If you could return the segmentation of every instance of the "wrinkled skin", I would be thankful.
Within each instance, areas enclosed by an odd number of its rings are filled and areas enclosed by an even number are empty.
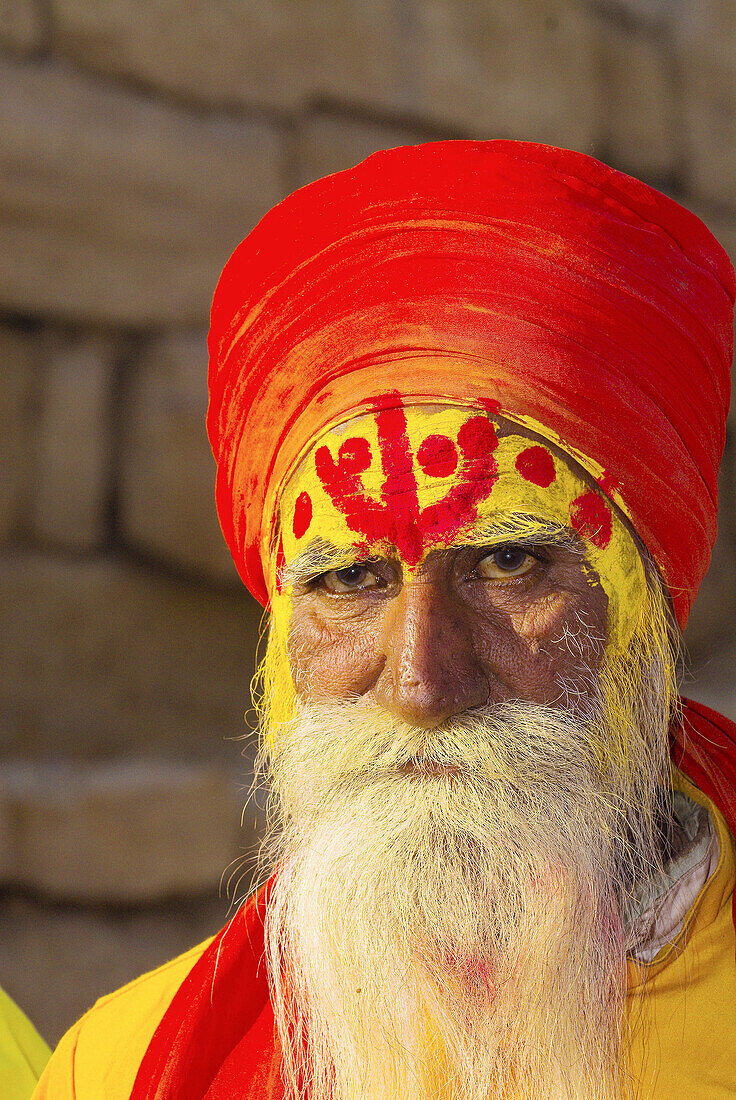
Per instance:
[[[471,708],[514,699],[553,704],[561,698],[561,682],[580,674],[581,664],[592,671],[600,665],[606,632],[607,596],[584,570],[581,555],[561,546],[529,547],[516,543],[502,550],[463,546],[432,550],[411,576],[398,560],[382,559],[327,573],[294,588],[291,645],[292,665],[300,699],[343,701],[364,696],[416,727],[431,728]],[[578,648],[565,644],[566,633],[576,635]]]
[[[294,585],[289,654],[297,695],[302,701],[346,701],[362,696],[418,728],[432,728],[471,708],[514,700],[570,706],[562,685],[579,684],[585,692],[600,665],[607,645],[609,600],[594,571],[586,563],[583,545],[571,530],[572,546],[524,544],[522,540],[491,548],[465,543],[431,550],[413,572],[395,556],[364,561]],[[498,417],[498,437],[515,432],[543,444],[567,463],[586,484],[597,489],[591,477],[566,453],[524,428]],[[628,520],[614,505],[614,510],[644,557],[647,552]]]

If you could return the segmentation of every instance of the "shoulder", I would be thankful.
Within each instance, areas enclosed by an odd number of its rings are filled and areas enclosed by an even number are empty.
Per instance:
[[[91,1100],[103,1095],[109,1100],[128,1100],[139,1065],[155,1030],[179,987],[212,940],[208,940],[180,956],[99,1000],[63,1037],[37,1087],[33,1100]]]
[[[32,1100],[100,1100],[129,1100],[141,1063],[164,1016],[169,1020],[172,1001],[195,967],[204,969],[208,981],[217,973],[219,979],[229,969],[233,988],[241,991],[252,1015],[254,983],[260,981],[262,996],[268,997],[266,979],[258,974],[263,947],[263,923],[270,880],[248,899],[218,935],[101,999],[62,1039],[38,1085]],[[175,1012],[175,1020],[168,1025],[178,1029],[182,1021]]]

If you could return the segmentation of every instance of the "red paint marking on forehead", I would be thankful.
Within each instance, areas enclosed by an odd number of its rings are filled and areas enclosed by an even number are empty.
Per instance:
[[[351,437],[343,442],[339,450],[339,455],[343,473],[349,476],[362,474],[370,467],[372,459],[370,444],[365,437]]]
[[[465,422],[458,431],[458,444],[465,458],[476,462],[485,458],[498,447],[498,439],[494,425],[484,416],[475,416]]]
[[[337,509],[343,514],[350,529],[364,535],[369,544],[387,540],[390,536],[387,509],[384,503],[366,496],[360,476],[371,464],[370,444],[367,439],[357,437],[346,440],[339,449],[336,461],[327,446],[319,447],[315,454],[315,469],[323,487]]]
[[[605,549],[609,545],[612,533],[612,518],[610,509],[602,497],[592,491],[587,491],[572,502],[570,508],[571,525],[580,535],[584,539],[601,549]]]
[[[423,440],[417,452],[417,461],[424,472],[429,476],[438,478],[452,475],[457,467],[458,459],[458,453],[455,445],[447,436],[437,434],[429,436]]]
[[[396,547],[399,554],[409,566],[414,566],[422,556],[422,534],[419,522],[419,505],[416,476],[413,467],[413,458],[407,430],[406,416],[403,407],[379,412],[376,416],[376,427],[382,468],[385,478],[381,493],[386,509],[386,536]]]
[[[417,485],[413,464],[413,456],[407,430],[406,416],[403,407],[379,412],[375,418],[381,465],[385,480],[382,490],[382,497],[386,499],[394,494],[416,493]]]
[[[549,451],[542,446],[537,445],[527,448],[518,455],[515,463],[518,473],[528,482],[546,488],[556,480],[556,470],[553,458]]]
[[[421,521],[425,541],[449,543],[460,530],[476,519],[478,503],[488,497],[498,477],[498,467],[493,453],[499,444],[494,426],[485,416],[476,416],[465,422],[458,431],[458,445],[462,458],[458,477],[444,498],[422,510]]]
[[[445,496],[435,504],[420,509],[416,476],[404,410],[400,408],[381,411],[375,417],[382,472],[385,478],[378,500],[368,496],[360,476],[371,463],[370,447],[367,440],[357,436],[342,443],[335,461],[328,447],[322,446],[315,452],[315,468],[324,488],[352,531],[363,536],[369,544],[391,542],[410,569],[414,568],[430,545],[439,542],[449,543],[462,527],[473,521],[477,514],[477,504],[488,496],[498,475],[494,453],[498,443],[494,426],[484,415],[472,417],[459,428],[457,444],[461,456],[458,476]]]
[[[292,526],[294,537],[298,539],[302,538],[308,529],[311,523],[313,511],[311,498],[306,491],[300,494],[296,501],[295,506]]]

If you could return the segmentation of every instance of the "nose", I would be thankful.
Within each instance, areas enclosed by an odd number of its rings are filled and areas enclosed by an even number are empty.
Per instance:
[[[394,600],[385,621],[383,639],[384,665],[372,691],[378,704],[408,723],[419,728],[434,728],[453,716],[488,702],[489,682],[474,653],[472,627],[467,610],[438,584],[415,579],[405,584]]]

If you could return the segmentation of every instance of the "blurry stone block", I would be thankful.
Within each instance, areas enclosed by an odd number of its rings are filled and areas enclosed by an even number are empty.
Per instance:
[[[0,450],[0,541],[5,541],[16,533],[19,526],[25,498],[31,479],[30,467],[35,424],[33,403],[38,372],[38,342],[36,338],[5,329],[0,329],[0,432],[2,439]]]
[[[239,837],[239,821],[243,798],[223,768],[207,764],[136,758],[98,764],[4,761],[0,775],[0,807],[13,826],[8,864],[1,870],[3,882],[55,898],[78,902],[129,904],[216,890],[225,869],[253,837]]]
[[[4,883],[10,880],[14,873],[16,862],[16,839],[14,806],[10,800],[0,795],[0,883]]]
[[[0,43],[25,51],[32,49],[41,44],[43,33],[43,24],[40,0],[0,0]]]
[[[193,752],[232,759],[239,749],[228,742],[246,735],[244,716],[250,702],[249,689],[262,610],[243,590],[225,591],[153,574],[114,560],[70,561],[36,555],[23,558],[9,556],[0,561],[0,746],[5,754],[21,752],[28,756],[61,752],[72,756],[109,755],[130,750],[181,755]]]
[[[165,336],[154,343],[133,372],[128,412],[123,427],[122,452],[119,492],[121,532],[126,541],[169,562],[210,578],[240,583],[217,520],[214,495],[215,463],[206,434],[205,421],[207,406],[207,352],[205,331]]]
[[[280,197],[281,136],[265,124],[201,116],[95,82],[56,65],[23,63],[1,60],[2,110],[0,114],[0,306],[79,319],[159,326],[176,322],[205,322],[215,284],[226,257],[264,211]]]
[[[414,0],[400,5],[393,0],[322,0],[316,4],[292,0],[194,0],[183,20],[178,0],[96,0],[53,0],[57,47],[86,64],[210,103],[262,104],[290,111],[309,101],[327,98],[383,110],[419,114],[430,121],[478,133],[548,140],[583,148],[593,139],[598,118],[597,88],[588,7],[575,0],[524,0],[512,5],[503,0]]]
[[[683,92],[683,114],[687,155],[687,176],[690,187],[703,198],[736,208],[736,44],[736,6],[729,0],[703,0],[699,3],[678,5],[675,26],[675,38]]]
[[[324,112],[310,115],[299,130],[297,150],[298,181],[300,185],[355,165],[376,151],[403,145],[413,145],[429,139],[419,131],[393,125],[370,122]]]
[[[732,401],[727,431],[727,440],[722,469],[722,485],[719,509],[719,518],[722,524],[722,529],[728,530],[728,537],[736,548],[736,410]]]
[[[39,418],[37,426],[33,519],[34,531],[43,538],[74,548],[88,548],[99,544],[103,537],[103,515],[112,445],[110,404],[114,349],[98,338],[83,338],[69,342],[54,341],[45,358]]]
[[[736,603],[736,552],[730,540],[730,527],[725,516],[720,516],[719,521],[719,535],[714,548],[711,564],[694,604],[684,635],[688,651],[694,666],[699,667],[713,656],[733,632],[733,620]]]
[[[736,723],[736,691],[733,684],[736,679],[736,652],[730,653],[731,667],[729,675],[718,681],[713,680],[706,671],[702,677],[696,677],[692,683],[686,685],[682,692],[685,696],[700,702],[728,718]]]
[[[707,661],[694,663],[682,688],[682,694],[701,702],[736,722],[736,645],[733,636],[723,640],[717,651],[709,656]]]
[[[179,0],[97,0],[93,5],[83,0],[52,0],[58,49],[88,65],[212,104],[260,104],[291,110],[310,96],[329,96],[373,104],[394,105],[400,100],[404,78],[400,41],[405,21],[395,0],[372,0],[368,3],[351,0],[268,0],[192,0],[184,11]]]
[[[601,11],[615,15],[620,14],[632,21],[643,23],[659,27],[670,20],[675,5],[674,0],[596,0],[596,5]]]
[[[415,49],[406,75],[417,107],[423,114],[447,125],[461,127],[478,136],[518,138],[553,143],[589,152],[600,127],[600,92],[595,60],[594,18],[589,8],[575,0],[521,0],[513,4],[500,0],[480,4],[475,0],[426,0],[414,6]]]
[[[6,894],[0,901],[0,983],[31,1018],[45,1039],[53,1046],[64,1032],[100,997],[173,958],[216,933],[229,916],[227,900],[210,897],[151,908],[108,910],[48,906]]]
[[[672,173],[679,162],[681,136],[676,124],[675,106],[677,93],[670,75],[670,63],[661,39],[624,30],[614,22],[599,19],[596,34],[604,105],[603,118],[603,142],[607,156],[617,167],[645,177],[662,177]]]

